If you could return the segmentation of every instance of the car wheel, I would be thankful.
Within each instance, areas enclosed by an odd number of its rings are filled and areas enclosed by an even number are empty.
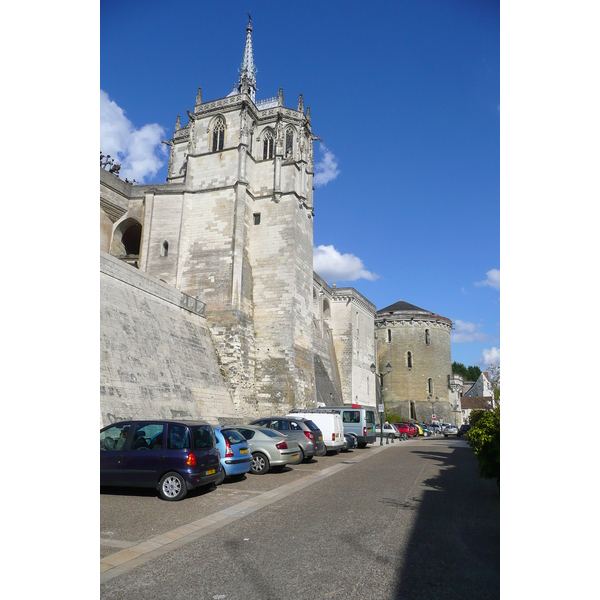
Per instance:
[[[225,479],[227,475],[226,474],[225,468],[222,466],[221,467],[221,475],[217,481],[215,483],[217,486],[222,484]]]
[[[251,471],[253,474],[260,475],[265,474],[269,469],[269,461],[266,455],[256,452],[252,452],[252,464]]]
[[[357,447],[362,449],[366,448],[367,444],[365,443],[359,443]]]
[[[158,490],[160,496],[163,500],[170,501],[177,501],[182,499],[187,493],[187,487],[185,481],[182,476],[175,472],[170,472],[163,476],[159,483]]]
[[[299,448],[299,459],[296,464],[298,464],[306,459],[305,455],[302,449],[303,448]]]

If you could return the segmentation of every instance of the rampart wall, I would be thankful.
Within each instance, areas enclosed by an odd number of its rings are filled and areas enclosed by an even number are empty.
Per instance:
[[[101,303],[100,351],[101,355],[100,392],[100,426],[123,419],[163,418],[168,419],[202,419],[214,424],[244,417],[237,414],[229,392],[224,383],[216,351],[204,317],[181,307],[183,293],[152,276],[138,270],[101,251]]]

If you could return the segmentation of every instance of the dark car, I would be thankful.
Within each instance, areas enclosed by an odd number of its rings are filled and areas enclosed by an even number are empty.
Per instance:
[[[278,416],[269,416],[254,420],[249,424],[274,429],[285,435],[289,436],[298,442],[302,456],[301,460],[309,461],[315,456],[321,456],[326,454],[326,448],[323,439],[323,435],[320,429],[312,420],[300,417]]]
[[[168,501],[182,500],[190,489],[219,483],[223,479],[219,453],[216,447],[214,431],[210,424],[200,421],[177,421],[146,420],[118,422],[100,429],[100,486],[155,487],[161,498]]]
[[[463,424],[458,431],[457,436],[460,436],[468,432],[471,426],[467,424]]]

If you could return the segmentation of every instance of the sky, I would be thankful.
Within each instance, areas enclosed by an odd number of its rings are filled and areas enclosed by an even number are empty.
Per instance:
[[[100,1],[100,149],[122,164],[121,176],[142,183],[165,183],[168,155],[164,140],[171,139],[178,114],[186,125],[186,109],[193,110],[198,86],[205,102],[226,96],[236,83],[243,54],[249,11],[252,17],[254,61],[257,68],[258,100],[273,97],[283,88],[285,106],[296,108],[300,92],[311,111],[313,133],[323,140],[315,144],[314,270],[329,283],[353,287],[381,309],[401,300],[452,319],[451,360],[483,368],[500,362],[500,26],[499,1],[487,0],[364,2],[303,2],[301,11],[293,4],[227,0],[219,2]]]

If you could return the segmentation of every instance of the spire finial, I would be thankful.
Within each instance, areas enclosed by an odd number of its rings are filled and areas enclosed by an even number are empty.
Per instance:
[[[246,38],[243,61],[239,71],[238,91],[241,93],[242,83],[245,77],[247,79],[248,93],[254,103],[255,101],[255,93],[257,89],[256,82],[256,76],[257,70],[254,64],[252,42],[252,19],[250,13],[248,13],[249,20],[246,29]]]

